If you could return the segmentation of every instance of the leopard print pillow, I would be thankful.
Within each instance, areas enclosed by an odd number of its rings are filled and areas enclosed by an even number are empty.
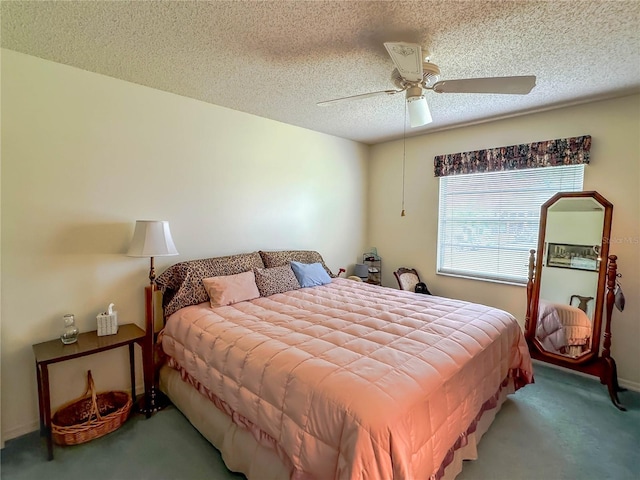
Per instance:
[[[156,280],[156,284],[163,294],[163,302],[165,318],[181,308],[192,305],[209,301],[209,297],[202,281],[205,278],[238,274],[257,268],[263,268],[264,264],[258,251],[252,253],[242,254],[181,262],[170,267],[161,274]]]
[[[279,293],[283,293],[292,290],[301,289],[300,285],[290,265],[285,265],[281,266],[268,268],[254,268],[255,280],[261,297],[265,297]]]
[[[307,264],[320,263],[331,278],[335,278],[336,277],[326,265],[321,255],[316,251],[294,250],[286,250],[284,251],[260,251],[259,253],[262,258],[265,267],[269,268],[278,266],[289,265],[291,261],[294,261]]]

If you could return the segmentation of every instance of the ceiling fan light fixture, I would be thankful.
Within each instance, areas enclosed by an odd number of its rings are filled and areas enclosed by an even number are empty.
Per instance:
[[[520,76],[458,79],[440,81],[440,68],[435,64],[430,62],[429,54],[422,58],[422,48],[419,44],[402,42],[385,42],[384,45],[395,67],[391,74],[391,82],[397,89],[360,94],[316,103],[320,106],[328,105],[347,100],[352,100],[384,95],[393,95],[406,92],[406,106],[404,112],[409,114],[411,128],[419,127],[431,123],[432,119],[427,102],[423,94],[424,90],[430,90],[437,93],[476,93],[499,94],[517,94],[524,95],[529,93],[535,85],[536,77],[532,75]]]
[[[411,128],[413,128],[425,125],[433,121],[427,102],[424,95],[412,96],[407,95],[407,106],[409,114]]]

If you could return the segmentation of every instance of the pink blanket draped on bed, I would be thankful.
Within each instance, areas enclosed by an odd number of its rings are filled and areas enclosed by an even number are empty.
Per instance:
[[[435,478],[448,453],[468,430],[488,400],[493,398],[510,375],[515,377],[516,388],[532,381],[532,369],[528,350],[520,328],[514,318],[506,312],[481,305],[368,285],[343,279],[334,279],[330,285],[296,290],[213,309],[206,303],[183,308],[168,318],[162,339],[163,349],[184,372],[241,417],[273,439],[294,467],[294,476],[321,479],[392,479]]]

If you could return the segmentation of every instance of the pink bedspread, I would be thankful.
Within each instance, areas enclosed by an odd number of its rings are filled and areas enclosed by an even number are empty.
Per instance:
[[[162,340],[163,349],[185,372],[245,419],[273,438],[295,468],[293,476],[321,479],[423,479],[435,477],[448,452],[466,432],[488,399],[493,397],[509,374],[516,377],[516,388],[532,381],[532,367],[527,347],[517,321],[507,312],[475,304],[381,287],[335,278],[331,284],[298,290],[213,309],[207,303],[184,308],[169,317]]]

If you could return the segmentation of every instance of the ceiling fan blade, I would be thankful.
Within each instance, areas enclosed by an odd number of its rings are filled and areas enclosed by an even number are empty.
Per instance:
[[[433,121],[431,116],[427,102],[423,95],[416,97],[407,97],[407,105],[410,121],[411,128],[422,126],[432,122]]]
[[[438,93],[483,93],[506,94],[528,94],[535,85],[536,80],[536,76],[513,76],[509,77],[502,77],[480,78],[452,80],[445,80],[435,83],[430,89]]]
[[[403,92],[405,90],[385,90],[383,91],[379,91],[345,97],[340,98],[326,101],[318,102],[316,106],[327,106],[344,101],[357,100],[376,96],[387,95],[392,95]]]
[[[411,43],[399,42],[385,42],[384,45],[388,52],[398,71],[403,78],[411,82],[421,82],[423,78],[422,53],[420,45]]]

